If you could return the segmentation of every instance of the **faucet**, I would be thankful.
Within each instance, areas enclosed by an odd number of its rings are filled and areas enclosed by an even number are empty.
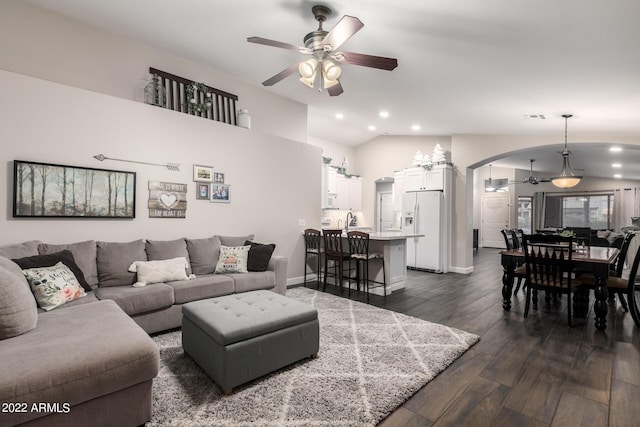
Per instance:
[[[350,222],[349,220],[350,216],[352,221],[353,219],[353,214],[350,210],[347,214],[345,224],[345,231],[347,234],[349,230],[349,226]]]
[[[341,228],[343,227],[341,227],[341,223],[342,219],[339,218],[338,221],[338,228],[342,229]]]

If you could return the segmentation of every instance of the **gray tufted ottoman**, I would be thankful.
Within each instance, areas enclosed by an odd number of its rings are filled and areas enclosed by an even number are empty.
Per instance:
[[[319,326],[316,309],[308,305],[270,291],[260,290],[197,301],[184,304],[182,310],[182,345],[185,352],[194,359],[207,374],[221,387],[225,394],[230,394],[233,388],[307,357],[316,355],[319,348]]]

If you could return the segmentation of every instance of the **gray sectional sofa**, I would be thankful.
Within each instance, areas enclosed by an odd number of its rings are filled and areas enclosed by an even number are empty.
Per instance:
[[[129,242],[106,242],[86,241],[61,245],[31,241],[0,248],[0,320],[10,319],[0,325],[0,403],[0,425],[55,426],[59,425],[126,426],[140,426],[151,419],[151,384],[158,371],[159,357],[157,347],[148,334],[181,326],[182,305],[187,302],[258,289],[266,289],[285,294],[287,257],[271,256],[266,271],[225,274],[214,273],[220,246],[240,246],[254,236],[214,236],[206,239],[180,239],[168,241],[140,240]],[[86,296],[46,312],[37,307],[19,266],[9,259],[56,253],[69,250],[91,289]],[[143,287],[133,287],[137,275],[128,270],[135,261],[164,260],[183,256],[187,259],[187,273],[195,275],[192,279],[149,284]]]

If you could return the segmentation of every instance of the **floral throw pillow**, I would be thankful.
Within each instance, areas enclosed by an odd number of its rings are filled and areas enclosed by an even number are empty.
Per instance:
[[[87,295],[70,269],[63,262],[59,262],[51,267],[45,267],[26,269],[23,272],[40,307],[45,311],[49,311],[66,303]]]
[[[248,273],[247,267],[248,255],[251,245],[245,246],[221,246],[219,258],[216,266],[215,273]]]

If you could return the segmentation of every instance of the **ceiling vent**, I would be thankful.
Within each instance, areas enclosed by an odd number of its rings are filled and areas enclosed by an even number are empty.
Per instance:
[[[542,120],[546,119],[545,115],[541,114],[528,114],[523,116],[526,119],[538,119]]]

